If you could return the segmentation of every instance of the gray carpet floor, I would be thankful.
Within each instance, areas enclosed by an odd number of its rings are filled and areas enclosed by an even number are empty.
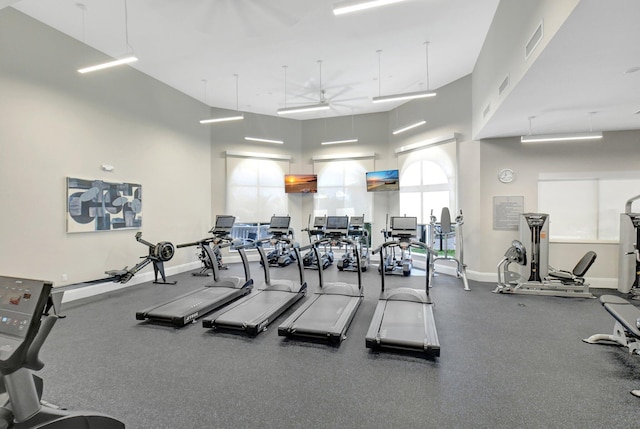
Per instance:
[[[45,380],[44,400],[76,410],[89,409],[106,413],[121,419],[128,428],[579,428],[638,427],[640,400],[628,392],[640,388],[640,356],[632,356],[619,347],[584,344],[582,339],[596,333],[611,333],[614,321],[596,300],[492,294],[493,284],[470,281],[471,291],[463,291],[461,280],[443,274],[435,277],[431,292],[436,304],[434,309],[442,356],[433,359],[401,353],[373,352],[365,348],[365,335],[380,292],[380,278],[373,266],[362,276],[366,296],[348,332],[348,337],[339,347],[278,337],[277,327],[299,304],[288,310],[264,332],[253,338],[245,335],[204,329],[200,322],[180,328],[135,320],[135,312],[202,286],[208,280],[185,273],[172,277],[178,285],[141,284],[108,294],[69,303],[63,310],[67,317],[59,321],[40,354],[46,365],[41,374]],[[387,286],[424,287],[424,276],[387,276]],[[338,280],[355,282],[356,272],[338,272],[334,265],[325,271],[325,281]],[[297,278],[295,266],[271,269],[272,278]],[[306,270],[310,294],[318,284],[317,272]],[[258,284],[263,280],[260,265],[252,262],[252,273]],[[233,264],[222,275],[242,275],[241,266]]]

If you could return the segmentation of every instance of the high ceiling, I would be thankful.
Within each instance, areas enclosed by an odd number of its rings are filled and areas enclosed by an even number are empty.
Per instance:
[[[400,104],[373,104],[371,98],[376,96],[438,88],[471,73],[500,0],[410,0],[376,9],[342,16],[332,15],[333,0],[130,0],[125,4],[125,0],[0,0],[0,8],[8,5],[110,56],[119,56],[132,48],[139,60],[133,67],[210,106],[274,115],[278,108],[317,103],[324,97],[332,106],[330,111],[300,114],[291,117],[306,119],[387,111]],[[595,130],[640,129],[640,82],[640,72],[624,74],[628,69],[640,66],[640,2],[636,0],[583,0],[527,73],[475,138],[520,135],[528,132],[528,117],[534,116],[534,132],[586,131],[590,121]],[[96,57],[74,67],[90,65],[101,59]]]

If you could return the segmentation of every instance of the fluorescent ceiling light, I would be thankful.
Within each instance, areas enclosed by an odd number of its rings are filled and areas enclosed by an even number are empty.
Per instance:
[[[377,103],[386,102],[407,100],[431,97],[436,96],[436,92],[430,91],[418,91],[418,92],[390,95],[382,96],[378,96],[373,98],[373,103]]]
[[[453,141],[457,141],[457,134],[455,133],[448,134],[428,139],[415,143],[400,147],[395,149],[396,154],[402,153],[418,149],[428,146],[448,142]]]
[[[278,109],[277,113],[281,115],[283,114],[287,114],[316,111],[327,110],[331,107],[329,104],[325,102],[321,103],[296,107],[284,108]]]
[[[124,58],[103,63],[96,65],[78,69],[78,72],[82,74],[104,69],[113,67],[134,62],[138,60],[138,58],[134,56],[129,56]]]
[[[334,4],[333,11],[334,15],[340,15],[363,10],[382,6],[386,5],[400,2],[405,0],[370,0],[366,1],[360,0],[358,1],[345,1]]]
[[[224,117],[215,118],[207,119],[200,120],[200,123],[203,124],[217,123],[224,122],[232,121],[241,120],[244,118],[243,114],[239,114],[239,115]]]
[[[426,123],[425,119],[415,123],[404,127],[393,131],[392,134],[395,135],[402,133],[409,130],[420,126]]]
[[[588,140],[599,139],[603,137],[602,132],[582,132],[584,133],[562,134],[553,134],[531,135],[521,136],[521,142],[524,143],[544,142],[565,141],[573,141]]]
[[[321,142],[321,145],[330,145],[337,144],[354,143],[358,142],[358,139],[356,138],[352,138],[354,139],[348,139],[331,141],[327,141]]]
[[[249,141],[260,142],[278,144],[282,144],[285,143],[281,140],[277,140],[261,138],[253,137],[245,137],[245,140]]]

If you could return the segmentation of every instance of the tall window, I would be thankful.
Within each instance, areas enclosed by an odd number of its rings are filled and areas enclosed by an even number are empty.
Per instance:
[[[583,173],[546,174],[539,178],[538,187],[538,211],[550,214],[549,230],[550,239],[565,240],[618,240],[620,232],[620,213],[624,212],[626,201],[640,193],[640,179],[638,172],[589,172]],[[633,211],[637,212],[639,208],[635,207]]]
[[[425,224],[429,223],[431,212],[439,219],[443,207],[448,207],[452,213],[456,213],[455,202],[455,176],[456,154],[456,143],[453,142],[401,155],[399,159],[401,165],[400,174],[400,214],[410,216],[416,216],[419,223]]]
[[[278,160],[227,156],[227,195],[226,202],[227,214],[236,216],[236,222],[268,222],[273,214],[282,215],[288,214],[288,199],[284,191],[284,175],[289,169],[289,162]]]
[[[434,162],[429,160],[414,162],[405,169],[400,179],[400,204],[401,214],[417,216],[419,223],[428,223],[432,209],[434,215],[439,218],[443,207],[449,207],[450,201],[449,182],[444,170]]]
[[[315,161],[314,170],[318,177],[318,191],[315,197],[315,215],[346,215],[351,216],[364,214],[366,220],[371,218],[372,197],[366,190],[366,171],[373,171],[373,158],[362,159]]]

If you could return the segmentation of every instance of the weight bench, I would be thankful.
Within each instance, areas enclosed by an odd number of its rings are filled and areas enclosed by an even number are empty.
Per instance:
[[[613,334],[596,334],[582,340],[590,344],[602,344],[619,345],[627,348],[630,354],[640,354],[640,309],[623,298],[611,295],[604,295],[600,297],[600,301],[605,309],[616,321],[614,325]],[[640,390],[634,390],[630,393],[635,396],[640,397]]]

